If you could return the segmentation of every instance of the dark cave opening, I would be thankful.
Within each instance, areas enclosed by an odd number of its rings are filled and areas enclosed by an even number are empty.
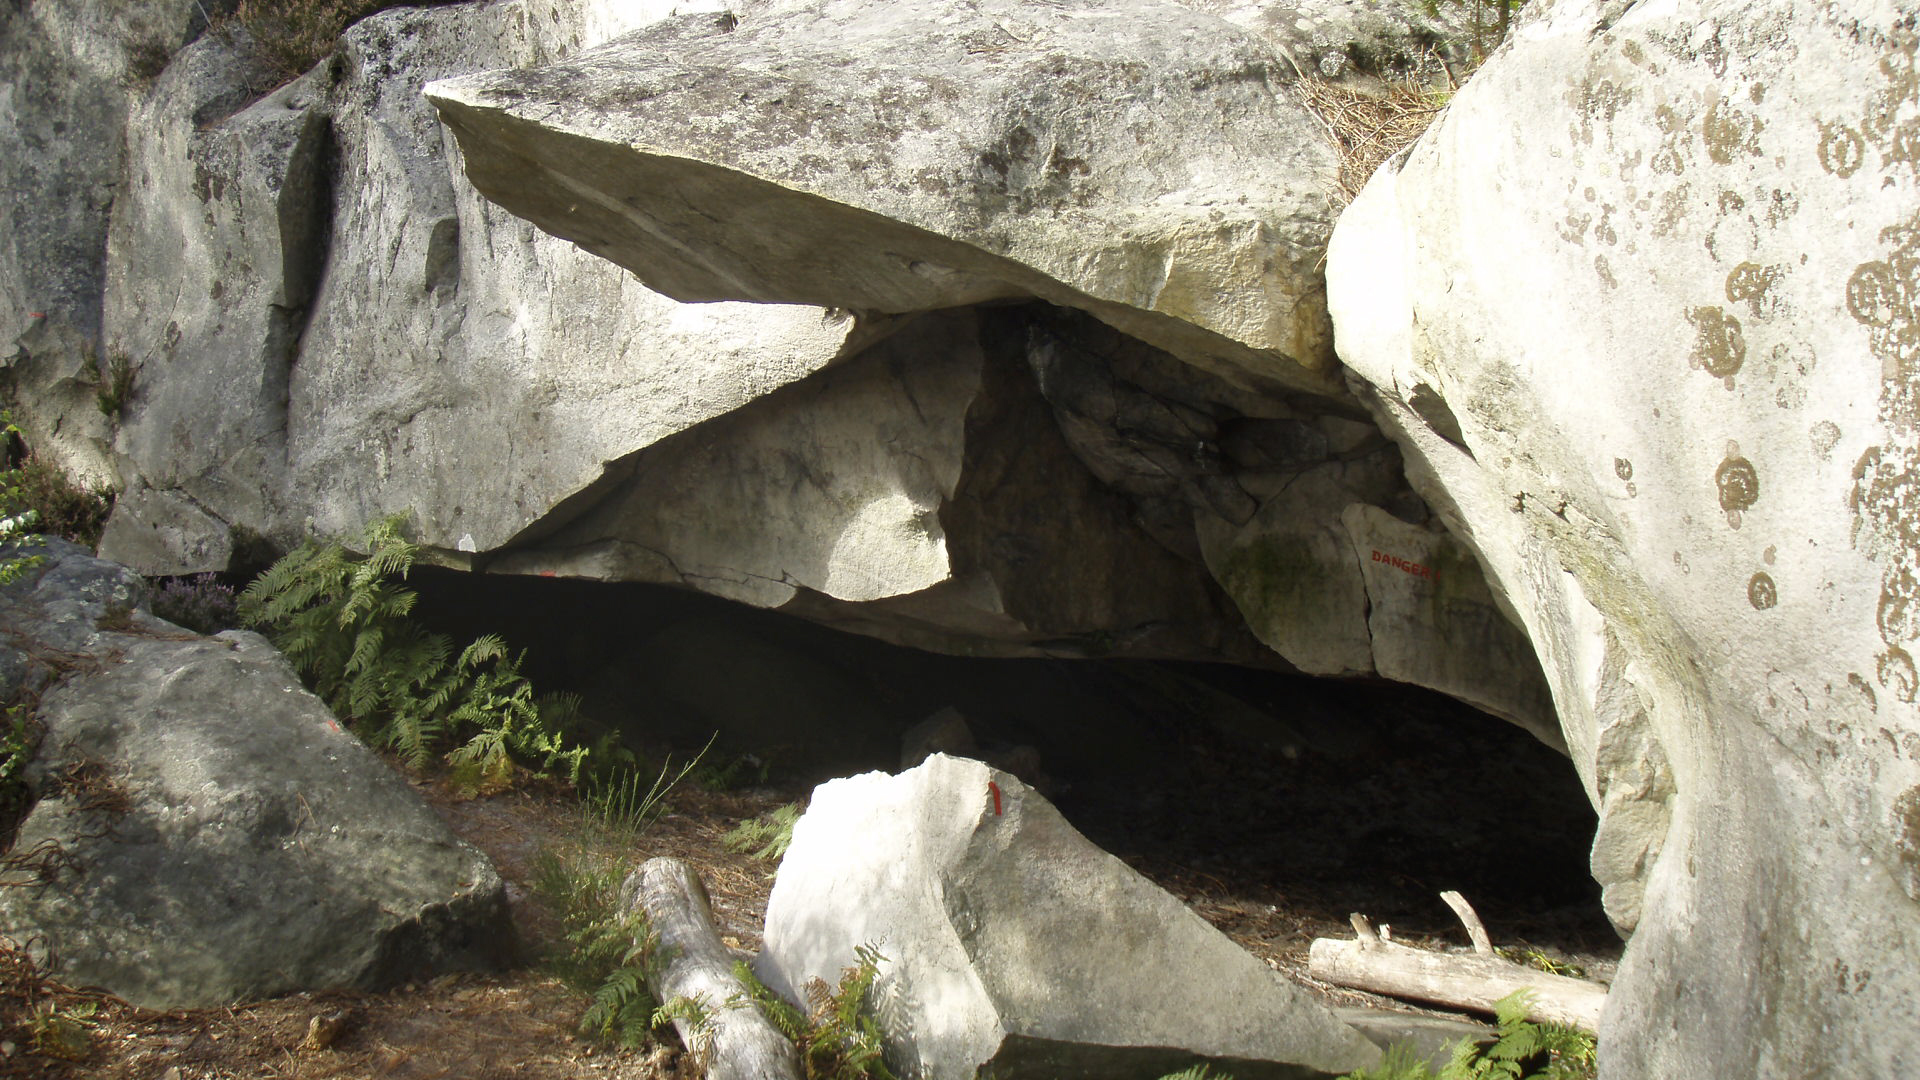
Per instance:
[[[1349,911],[1392,923],[1398,935],[1465,937],[1437,894],[1457,888],[1475,905],[1498,941],[1523,941],[1569,954],[1606,957],[1620,949],[1586,865],[1596,819],[1569,761],[1524,731],[1435,692],[1380,680],[1334,680],[1205,663],[1114,659],[993,659],[931,654],[679,588],[422,570],[413,573],[422,618],[459,639],[493,631],[527,652],[526,671],[541,690],[579,692],[588,721],[615,729],[652,760],[670,748],[681,760],[714,737],[713,761],[763,760],[774,783],[802,796],[815,782],[872,769],[898,770],[903,732],[945,708],[962,714],[988,756],[1021,745],[1037,749],[1039,775],[1028,776],[1089,839],[1196,905],[1209,901],[1216,924],[1244,917],[1253,938],[1342,936]]]

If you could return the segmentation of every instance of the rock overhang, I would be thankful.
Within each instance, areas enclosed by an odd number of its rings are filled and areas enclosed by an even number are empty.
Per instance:
[[[1316,393],[1339,395],[1316,263],[1331,225],[1334,152],[1326,132],[1288,92],[1289,68],[1266,42],[1221,20],[1166,3],[962,6],[932,1],[881,7],[823,0],[755,10],[737,22],[704,15],[666,20],[563,62],[535,69],[486,72],[433,83],[425,91],[460,140],[470,176],[486,195],[544,228],[621,263],[661,292],[683,299],[750,299],[897,312],[1029,296],[1079,308],[1204,367]]]

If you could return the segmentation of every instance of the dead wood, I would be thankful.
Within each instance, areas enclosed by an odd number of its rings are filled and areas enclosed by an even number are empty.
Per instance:
[[[1484,928],[1465,900],[1456,893],[1444,897],[1467,926],[1476,951],[1472,953],[1435,952],[1388,941],[1376,934],[1364,916],[1357,913],[1350,916],[1356,932],[1355,940],[1315,939],[1310,948],[1309,973],[1321,981],[1396,997],[1492,1013],[1496,1002],[1519,990],[1530,991],[1527,1018],[1596,1033],[1607,991],[1597,983],[1549,973],[1510,962],[1494,954]]]

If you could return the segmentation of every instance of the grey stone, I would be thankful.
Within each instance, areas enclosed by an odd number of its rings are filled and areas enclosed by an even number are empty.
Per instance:
[[[760,971],[771,987],[798,1000],[812,978],[835,982],[861,945],[873,945],[885,958],[874,992],[875,1010],[897,1072],[914,1080],[955,1080],[989,1074],[1007,1078],[1155,1078],[1206,1058],[1243,1077],[1318,1076],[1366,1066],[1379,1057],[1371,1043],[1163,891],[1080,836],[1042,797],[1013,776],[977,762],[937,754],[899,777],[874,772],[817,787],[785,857],[769,905]]]
[[[674,5],[512,0],[384,11],[349,28],[331,61],[265,96],[254,94],[244,34],[208,36],[184,50],[140,102],[127,127],[127,182],[113,215],[105,285],[104,346],[136,364],[135,394],[117,442],[120,479],[139,494],[122,505],[104,550],[152,573],[223,568],[229,524],[287,545],[312,534],[357,536],[369,520],[407,510],[432,557],[461,566],[536,527],[635,451],[801,378],[835,359],[866,324],[795,306],[681,305],[648,290],[622,270],[533,230],[477,197],[418,88],[431,79],[500,65],[544,62],[665,14]]]
[[[901,771],[912,769],[935,753],[964,758],[978,758],[979,748],[971,728],[959,710],[950,706],[940,710],[907,730],[901,737]]]
[[[1235,625],[1202,566],[1173,554],[1133,521],[1128,504],[1090,474],[1059,433],[1027,367],[1027,332],[1036,316],[1024,307],[932,313],[906,322],[892,336],[825,371],[610,465],[608,483],[575,500],[570,521],[525,539],[487,564],[490,571],[674,583],[936,651],[1003,655],[1160,655],[1262,661],[1263,649]]]
[[[444,80],[427,90],[462,147],[473,183],[502,206],[633,271],[654,288],[682,300],[758,300],[899,313],[1028,296],[1079,308],[1187,360],[1260,384],[1334,390],[1317,259],[1329,226],[1333,149],[1325,130],[1286,89],[1295,73],[1264,41],[1225,22],[1156,0],[1119,3],[911,0],[878,6],[856,0],[798,0],[752,6],[735,25],[704,16],[670,19],[558,64]]]
[[[1327,263],[1339,348],[1434,511],[1482,562],[1495,598],[1514,609],[1542,659],[1574,761],[1602,815],[1592,861],[1614,919],[1633,930],[1601,1030],[1601,1075],[1610,1079],[1910,1075],[1920,1068],[1920,1029],[1886,1019],[1920,1014],[1920,902],[1920,728],[1912,663],[1920,434],[1915,427],[1915,175],[1905,147],[1917,116],[1911,5],[1880,1],[1834,7],[1791,0],[1626,5],[1589,0],[1537,6],[1404,160],[1384,166],[1341,220]]]
[[[0,932],[29,945],[37,959],[69,983],[101,986],[144,1007],[168,1009],[216,1006],[295,990],[383,986],[427,971],[498,965],[515,951],[503,883],[484,855],[457,838],[411,789],[302,689],[290,665],[258,635],[233,630],[210,640],[181,631],[141,610],[138,577],[65,545],[51,549],[47,564],[0,592],[0,606],[31,655],[60,650],[65,679],[44,690],[36,714],[45,736],[26,776],[34,799],[0,875]]]

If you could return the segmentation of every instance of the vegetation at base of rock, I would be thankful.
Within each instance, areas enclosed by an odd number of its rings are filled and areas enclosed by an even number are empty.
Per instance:
[[[32,707],[28,703],[16,702],[5,706],[4,721],[0,723],[0,851],[10,850],[21,820],[31,806],[31,794],[25,780],[26,765],[33,759],[41,740],[41,726],[34,720]]]
[[[9,468],[0,472],[0,547],[32,542],[34,538],[30,531],[37,524],[38,513],[27,504],[24,486],[18,468]],[[6,585],[40,563],[41,556],[22,556],[0,553],[0,585]],[[20,433],[8,413],[0,412],[0,449],[10,449]]]
[[[867,998],[878,975],[878,965],[886,959],[871,944],[856,947],[856,964],[844,969],[837,987],[830,987],[822,978],[813,978],[805,988],[810,1012],[805,1013],[767,988],[744,961],[736,961],[733,972],[745,987],[748,999],[758,1005],[775,1027],[795,1043],[800,1052],[805,1080],[896,1080],[883,1060],[884,1045],[878,1026],[867,1009]]]
[[[511,654],[499,636],[483,635],[457,652],[448,636],[429,632],[411,618],[417,595],[402,585],[419,549],[401,535],[403,518],[395,516],[370,524],[364,536],[366,556],[352,555],[341,544],[310,541],[275,563],[240,594],[239,613],[245,625],[262,629],[303,675],[310,687],[369,743],[395,750],[410,767],[420,768],[443,746],[457,784],[474,791],[500,790],[511,782],[516,763],[579,783],[590,749],[571,740],[565,730],[577,718],[578,699],[567,695],[538,698],[520,668],[524,654]]]
[[[71,1062],[84,1060],[93,1052],[96,1004],[90,1001],[73,1001],[67,989],[49,981],[33,963],[24,948],[10,938],[0,936],[0,1040],[33,1054]]]
[[[791,844],[794,826],[803,811],[797,802],[784,805],[756,818],[744,820],[721,839],[727,849],[748,854],[752,858],[778,860],[784,856]]]
[[[113,493],[108,489],[85,490],[71,481],[61,470],[29,451],[9,413],[0,412],[0,456],[6,468],[0,470],[0,544],[17,541],[31,542],[32,535],[55,535],[91,548],[97,545],[112,505]],[[0,585],[36,564],[32,560],[0,559]]]
[[[1519,990],[1495,1003],[1497,1027],[1494,1042],[1484,1045],[1466,1039],[1456,1043],[1446,1064],[1436,1073],[1421,1056],[1405,1045],[1393,1046],[1378,1066],[1350,1074],[1341,1080],[1591,1080],[1596,1074],[1595,1039],[1590,1035],[1561,1025],[1534,1023],[1526,1019],[1530,991]]]
[[[235,588],[221,581],[217,574],[205,573],[186,577],[165,578],[151,596],[150,605],[154,615],[195,632],[209,635],[240,626]]]
[[[1161,1077],[1160,1080],[1234,1080],[1230,1075],[1212,1072],[1209,1066],[1203,1065],[1197,1065],[1181,1071]]]

